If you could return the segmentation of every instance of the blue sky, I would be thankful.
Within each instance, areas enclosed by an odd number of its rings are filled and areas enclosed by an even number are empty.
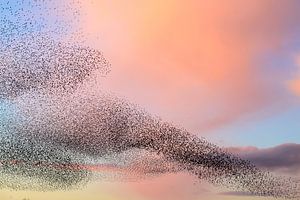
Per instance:
[[[242,120],[231,125],[224,127],[219,130],[215,131],[207,137],[222,145],[229,146],[255,146],[263,148],[268,147],[279,145],[285,143],[300,143],[300,106],[296,106],[290,108],[287,110],[272,114],[258,119]]]

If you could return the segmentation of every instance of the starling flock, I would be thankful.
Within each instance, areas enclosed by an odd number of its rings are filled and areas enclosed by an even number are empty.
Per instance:
[[[291,178],[275,176],[268,172],[259,169],[251,163],[236,156],[170,123],[165,122],[136,105],[107,92],[95,91],[89,85],[94,73],[108,74],[111,66],[100,51],[74,42],[65,42],[61,39],[64,34],[70,33],[80,35],[80,31],[73,29],[73,24],[80,19],[80,1],[70,0],[64,2],[57,0],[17,0],[13,1],[1,0],[0,7],[0,188],[39,190],[43,191],[79,188],[96,179],[103,178],[122,180],[125,176],[133,178],[145,178],[162,174],[184,171],[218,186],[225,187],[231,190],[244,192],[260,196],[282,197],[288,199],[299,198],[300,184]]]

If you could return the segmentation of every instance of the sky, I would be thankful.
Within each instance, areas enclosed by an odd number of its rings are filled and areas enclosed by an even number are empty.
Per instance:
[[[274,173],[296,177],[300,175],[300,161],[298,144],[300,145],[300,60],[300,2],[296,0],[277,1],[267,0],[224,0],[190,0],[186,1],[174,0],[131,1],[82,0],[79,11],[83,13],[75,24],[70,25],[70,31],[60,36],[61,40],[76,41],[101,50],[112,66],[112,71],[105,78],[98,76],[100,84],[94,87],[112,92],[141,106],[151,113],[180,126],[223,147],[234,148],[235,152],[242,155]],[[53,192],[42,193],[27,191],[16,192],[0,190],[0,199],[20,200],[27,198],[31,200],[44,199],[72,199],[138,200],[181,199],[185,200],[208,199],[268,199],[227,192],[204,183],[195,184],[192,177],[186,174],[167,174],[150,179],[133,182],[96,182],[79,191]],[[77,39],[75,30],[82,30],[82,37]],[[289,160],[281,159],[275,160],[280,155],[284,157],[293,157]],[[259,161],[264,160],[274,160],[271,164]],[[50,23],[51,27],[56,24]]]
[[[86,15],[82,25],[88,36],[89,44],[101,49],[112,64],[112,71],[103,82],[103,88],[107,88],[145,107],[153,113],[160,115],[165,119],[176,123],[199,135],[231,141],[229,145],[251,145],[263,147],[268,147],[288,142],[300,142],[298,119],[299,101],[299,76],[300,71],[299,52],[299,15],[297,11],[300,4],[296,1],[286,1],[283,6],[280,2],[267,1],[245,1],[241,2],[232,0],[224,2],[214,0],[209,2],[203,1],[190,1],[186,2],[178,1],[130,1],[132,3],[103,1],[86,2],[84,8]],[[244,137],[248,138],[243,142],[234,138]],[[261,140],[267,134],[271,141]]]

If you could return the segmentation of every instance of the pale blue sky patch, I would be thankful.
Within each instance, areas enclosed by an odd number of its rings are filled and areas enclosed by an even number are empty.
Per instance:
[[[226,146],[249,146],[266,147],[270,147],[278,145],[285,143],[300,143],[300,106],[296,107],[293,107],[286,111],[280,112],[276,114],[271,115],[264,118],[256,119],[251,121],[247,121],[243,120],[221,129],[207,136],[209,139],[214,141],[221,145]]]

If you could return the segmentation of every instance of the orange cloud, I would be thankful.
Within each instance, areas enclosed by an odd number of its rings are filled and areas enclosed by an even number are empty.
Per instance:
[[[289,85],[290,86],[290,90],[295,94],[299,96],[300,96],[300,77],[299,79],[291,81]]]
[[[288,86],[291,92],[296,95],[299,96],[300,96],[300,55],[297,59],[296,57],[296,63],[299,68],[299,73],[297,77],[295,79],[288,82]]]
[[[296,21],[297,10],[294,1],[287,1],[283,4],[269,0],[249,0],[241,2],[237,0],[221,1],[216,0],[208,1],[191,1],[185,2],[177,0],[173,1],[142,1],[134,0],[129,2],[98,0],[92,3],[88,1],[83,1],[83,9],[86,14],[82,21],[82,26],[89,44],[101,49],[113,65],[113,72],[101,86],[112,90],[142,105],[152,112],[160,115],[166,119],[183,125],[194,132],[210,130],[235,121],[242,116],[260,109],[279,99],[274,92],[274,84],[270,84],[270,79],[266,79],[266,75],[258,61],[261,56],[276,50],[290,37],[293,25]],[[276,76],[271,82],[276,82]]]

